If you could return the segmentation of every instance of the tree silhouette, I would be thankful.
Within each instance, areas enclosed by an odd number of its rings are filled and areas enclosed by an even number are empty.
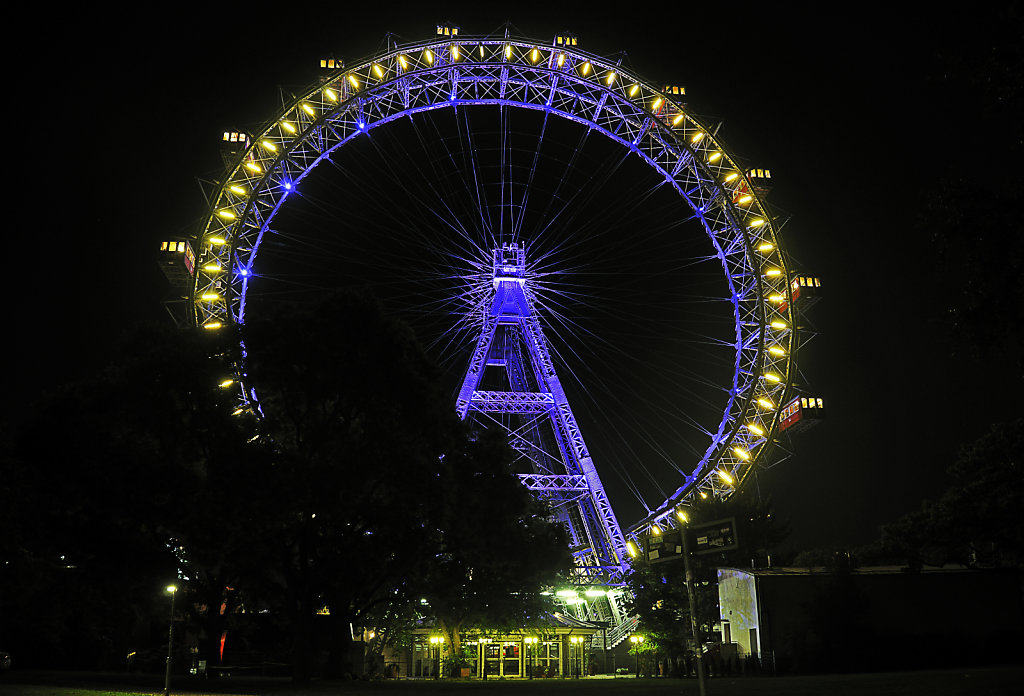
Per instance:
[[[751,492],[744,490],[725,500],[706,500],[695,503],[688,513],[690,527],[714,520],[734,518],[738,548],[723,552],[690,556],[694,574],[697,622],[704,640],[709,635],[711,625],[718,620],[717,568],[725,566],[747,567],[768,560],[771,551],[789,535],[789,525],[773,513],[771,503],[759,500]],[[682,556],[669,561],[656,563],[637,562],[629,579],[629,585],[633,593],[632,609],[639,618],[641,630],[649,634],[658,645],[663,657],[671,661],[673,673],[679,675],[691,636],[690,623],[691,610],[685,585],[685,570]],[[672,541],[679,532],[673,532],[665,536]]]
[[[1024,524],[1019,513],[1024,506],[1024,468],[1021,463],[1021,452],[1024,447],[1024,418],[1012,422],[996,424],[983,436],[963,449],[958,459],[949,469],[954,482],[935,502],[926,502],[921,510],[910,513],[882,528],[882,547],[890,554],[913,565],[941,565],[955,563],[971,566],[1024,567]]]
[[[487,630],[510,629],[542,625],[552,607],[548,596],[540,593],[568,576],[572,561],[563,527],[550,519],[550,512],[523,486],[512,472],[513,452],[499,431],[486,431],[465,441],[461,450],[451,452],[445,458],[451,466],[451,486],[446,489],[449,504],[439,532],[440,545],[424,579],[422,594],[453,655],[461,655],[461,636],[464,629],[471,627]]]

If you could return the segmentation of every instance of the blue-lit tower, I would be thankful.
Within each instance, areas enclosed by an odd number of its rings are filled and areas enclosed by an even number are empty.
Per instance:
[[[527,277],[524,248],[512,243],[494,249],[491,301],[483,303],[480,334],[458,396],[457,408],[460,418],[478,418],[490,424],[500,424],[507,432],[511,446],[519,453],[520,478],[531,491],[548,502],[569,533],[578,590],[561,597],[566,610],[578,619],[607,622],[612,628],[608,643],[617,642],[617,633],[628,631],[633,624],[620,607],[626,571],[626,542],[559,379],[536,310],[531,283]]]

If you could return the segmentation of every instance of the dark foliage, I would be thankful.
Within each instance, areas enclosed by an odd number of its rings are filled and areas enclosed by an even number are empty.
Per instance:
[[[721,519],[734,518],[738,549],[706,555],[692,555],[690,560],[694,576],[697,621],[701,640],[709,640],[712,624],[718,620],[717,568],[725,566],[744,567],[766,563],[772,550],[789,535],[788,523],[775,517],[770,504],[759,500],[749,491],[743,491],[723,501],[702,501],[689,510],[690,526]],[[656,645],[659,659],[667,660],[673,673],[680,676],[685,664],[685,657],[691,637],[691,609],[685,584],[685,572],[682,556],[662,563],[637,563],[628,582],[634,596],[632,611],[640,618],[640,629]]]
[[[289,659],[297,678],[309,677],[323,660],[337,671],[361,672],[360,651],[352,652],[351,627],[376,627],[395,634],[420,615],[408,609],[423,596],[435,596],[438,606],[460,597],[475,602],[473,615],[505,620],[524,617],[537,603],[509,603],[508,592],[533,591],[564,564],[564,542],[509,470],[506,448],[492,437],[470,438],[437,386],[436,376],[408,328],[384,315],[374,300],[354,294],[338,294],[308,308],[279,314],[245,326],[245,358],[237,351],[238,335],[141,329],[130,336],[109,370],[52,398],[29,420],[8,463],[0,508],[4,525],[0,638],[25,666],[120,667],[131,653],[136,664],[149,665],[166,637],[168,598],[162,587],[181,575],[177,619],[211,665],[217,662],[225,635],[225,660]],[[292,637],[290,651],[270,655],[274,627]],[[258,409],[238,406],[238,379],[258,396]],[[493,520],[515,549],[479,530],[483,520]],[[241,617],[268,616],[255,628]]]
[[[1023,567],[1024,561],[1024,519],[1021,514],[1024,504],[1024,467],[1021,462],[1021,452],[1024,447],[1024,418],[996,425],[987,434],[963,449],[958,460],[948,469],[954,483],[935,502],[926,502],[921,510],[909,514],[882,528],[882,547],[895,558],[916,566],[955,563],[971,566]]]

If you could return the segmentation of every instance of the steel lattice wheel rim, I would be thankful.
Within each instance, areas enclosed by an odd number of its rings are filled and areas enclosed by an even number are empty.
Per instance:
[[[349,68],[341,68],[293,101],[259,134],[217,190],[200,238],[196,273],[191,295],[194,323],[209,330],[244,322],[248,285],[264,233],[296,184],[338,147],[398,118],[436,109],[484,105],[540,110],[589,127],[636,153],[688,203],[700,220],[720,260],[730,290],[735,324],[735,364],[727,401],[716,434],[684,483],[650,514],[629,528],[632,533],[654,525],[675,526],[674,511],[698,497],[728,497],[756,468],[771,462],[780,414],[795,374],[794,315],[789,286],[790,272],[775,222],[747,173],[705,124],[688,112],[675,96],[608,59],[584,52],[560,39],[551,45],[526,39],[442,36],[435,40],[396,47]],[[242,381],[240,409],[252,409],[252,396]]]

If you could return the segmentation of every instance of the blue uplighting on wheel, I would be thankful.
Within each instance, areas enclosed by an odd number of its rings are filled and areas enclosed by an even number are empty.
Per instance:
[[[275,147],[287,141],[292,154],[267,161],[274,165],[261,172],[259,182],[246,172],[236,192],[240,198],[251,191],[258,204],[238,209],[239,198],[232,197],[215,210],[211,230],[228,229],[225,213],[241,212],[246,219],[231,223],[232,247],[219,240],[208,254],[221,260],[210,266],[236,269],[233,279],[240,292],[225,296],[227,303],[200,307],[201,311],[233,313],[240,324],[244,316],[248,281],[256,276],[251,270],[261,239],[274,232],[268,226],[313,165],[331,160],[331,152],[358,139],[359,134],[436,109],[451,109],[461,115],[463,106],[529,110],[576,124],[635,153],[687,202],[706,231],[724,272],[729,291],[714,299],[727,299],[731,306],[736,337],[724,344],[735,348],[731,383],[723,385],[728,396],[717,429],[696,425],[709,443],[702,456],[699,452],[685,483],[633,529],[673,517],[674,507],[689,500],[728,493],[716,478],[718,461],[735,462],[732,454],[738,448],[748,455],[755,438],[742,428],[746,421],[773,423],[775,403],[780,401],[787,383],[770,388],[778,393],[760,403],[755,400],[767,388],[759,377],[761,360],[780,364],[772,374],[785,377],[791,360],[766,357],[765,323],[777,314],[784,328],[792,324],[790,302],[770,298],[786,298],[785,267],[778,269],[782,281],[762,276],[761,267],[744,254],[775,237],[749,231],[734,214],[739,189],[723,184],[717,174],[722,153],[714,154],[704,137],[712,134],[694,118],[685,116],[681,106],[638,77],[632,90],[618,84],[627,78],[618,65],[568,48],[558,58],[554,52],[544,67],[536,42],[485,41],[478,44],[445,38],[412,46],[423,51],[421,60],[413,66],[415,51],[399,54],[390,51],[352,70],[352,75],[376,75],[380,82],[370,85],[354,77],[347,78],[354,91],[347,91],[346,80],[335,80],[352,98],[329,106],[339,94],[322,84],[289,106],[298,116],[291,120],[311,125],[301,135],[291,121],[271,124],[264,141]],[[459,50],[480,47],[480,60],[460,61]],[[384,79],[383,64],[399,64],[399,80]],[[322,104],[331,108],[315,116],[311,104]],[[788,341],[787,327],[770,338]],[[237,249],[238,256],[231,262],[225,256],[227,249]],[[502,188],[501,206],[508,204],[505,188]],[[609,77],[601,77],[595,71],[600,67]],[[478,201],[484,227],[485,209]],[[301,136],[294,139],[278,130]],[[506,170],[500,170],[504,187]]]

